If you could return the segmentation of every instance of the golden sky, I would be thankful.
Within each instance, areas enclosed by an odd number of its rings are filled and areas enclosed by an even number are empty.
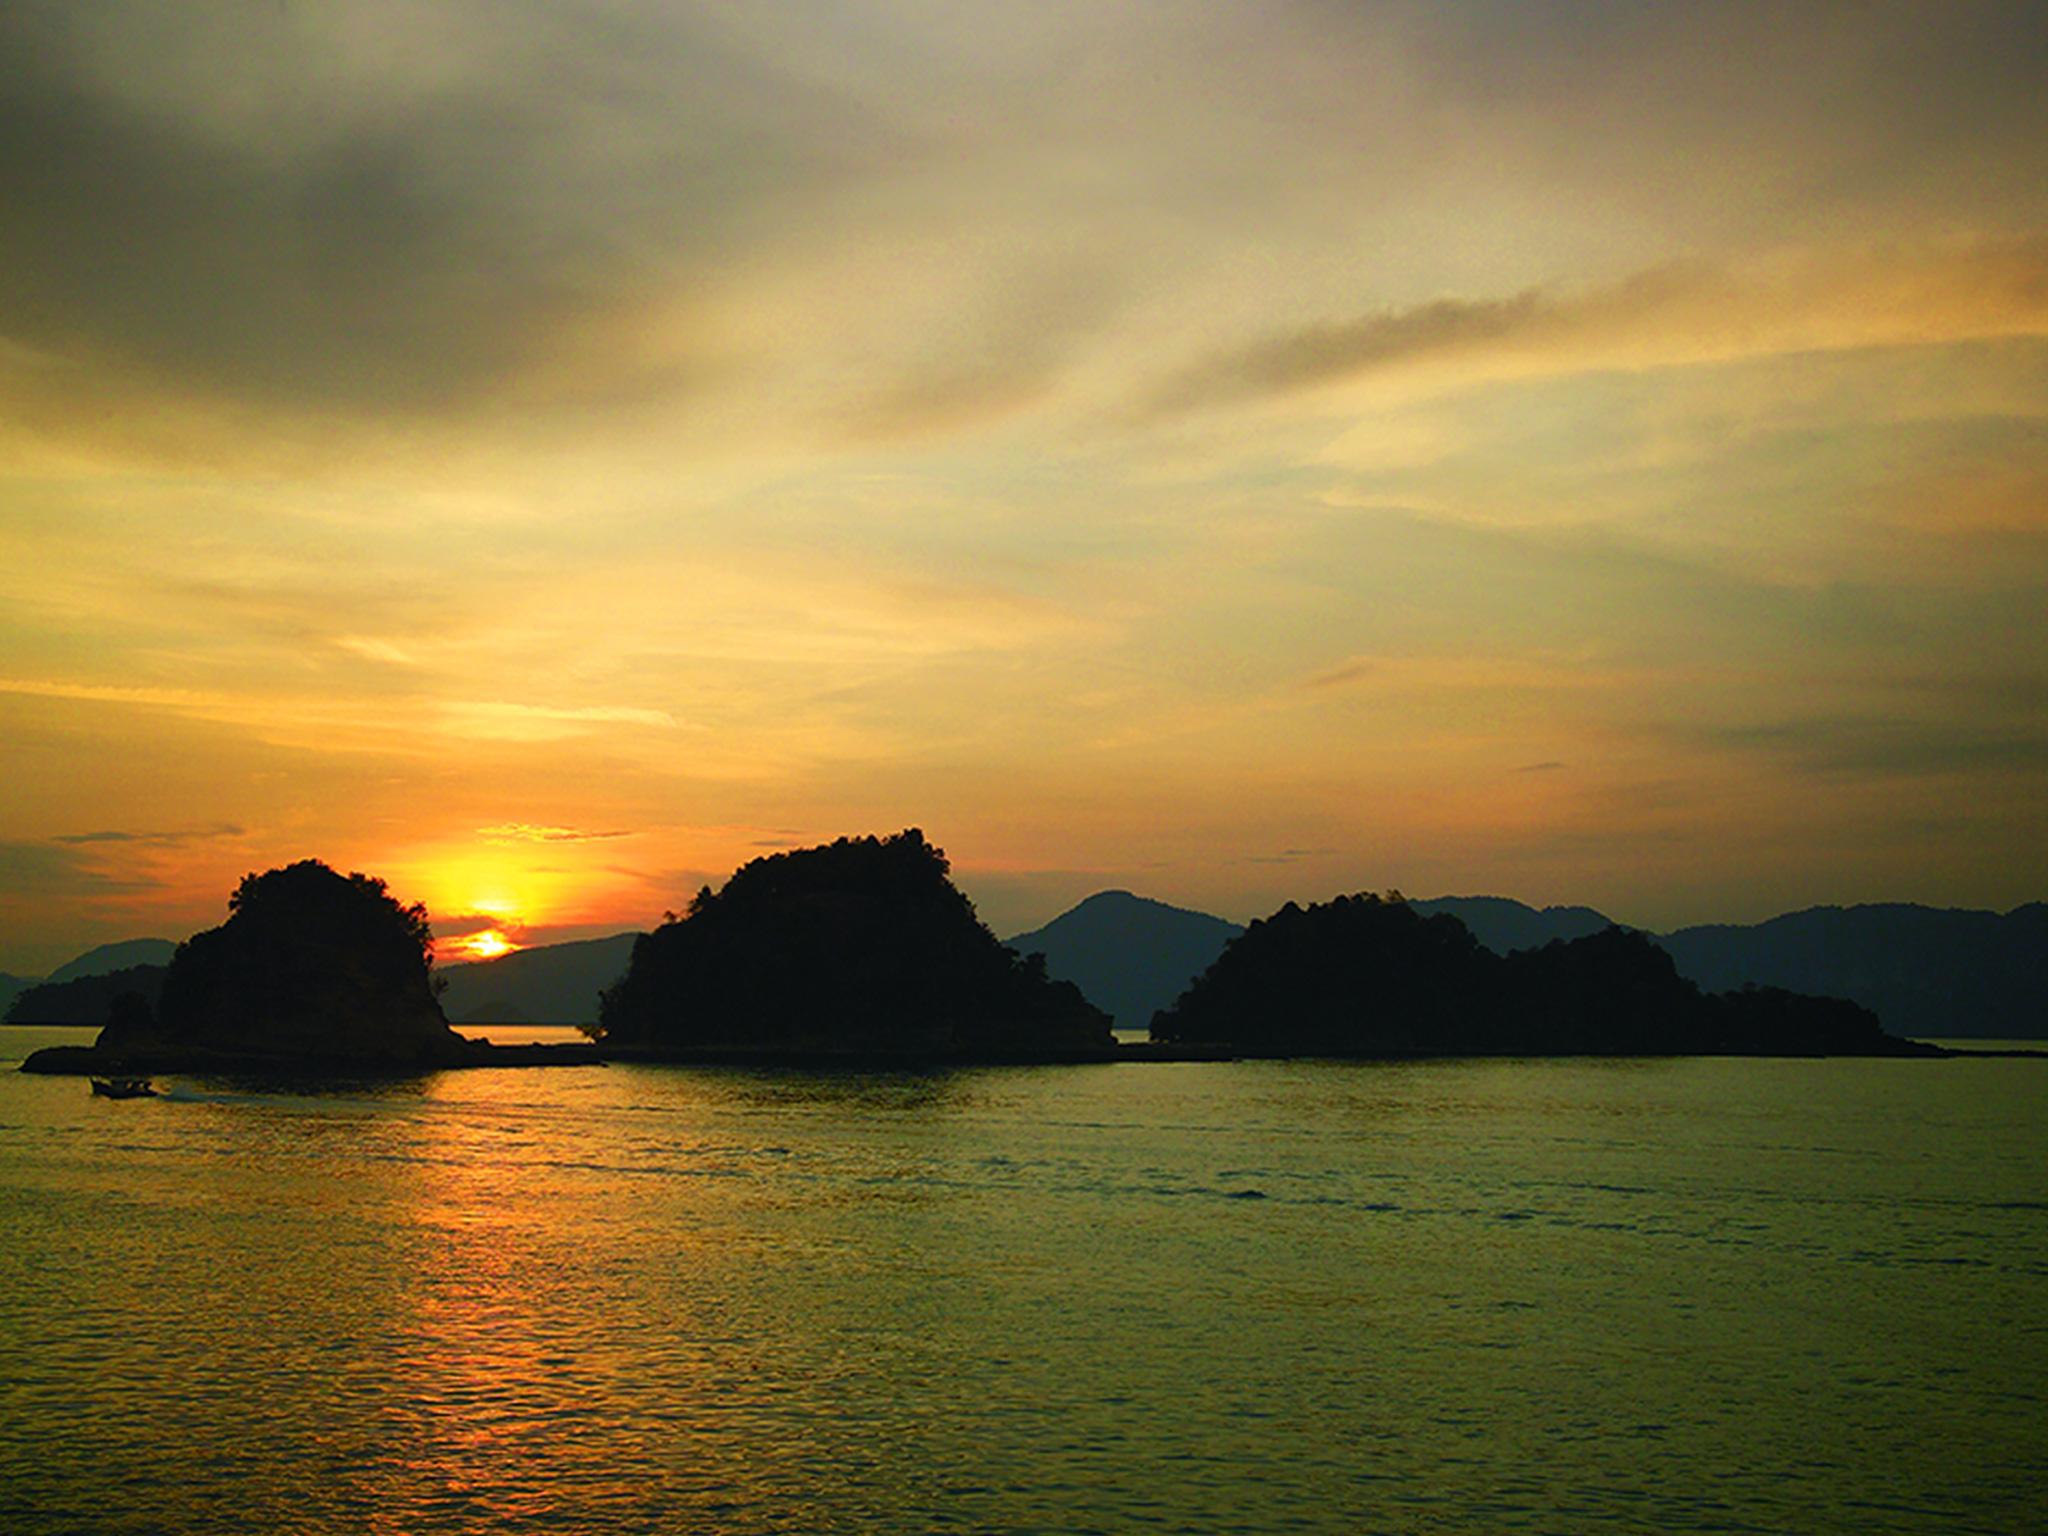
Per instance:
[[[1237,917],[1361,887],[1585,902],[1651,927],[1874,898],[2002,907],[2048,894],[2048,31],[2035,4],[723,4],[484,0],[135,4],[13,0],[0,33],[0,967],[36,972],[99,940],[210,925],[240,874],[307,855],[383,875],[451,935],[494,923],[528,942],[643,925],[764,849],[920,825],[1001,933],[1111,884]]]

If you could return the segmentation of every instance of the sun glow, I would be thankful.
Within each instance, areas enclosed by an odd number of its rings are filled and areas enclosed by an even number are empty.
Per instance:
[[[519,947],[497,929],[491,929],[465,936],[455,942],[463,957],[472,960],[489,960],[512,952]]]

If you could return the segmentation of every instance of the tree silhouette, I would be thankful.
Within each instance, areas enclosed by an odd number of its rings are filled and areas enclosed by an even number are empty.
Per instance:
[[[601,996],[599,1037],[614,1043],[668,1049],[954,1056],[1108,1048],[1108,1019],[1069,984],[1048,981],[1041,957],[1021,958],[1000,944],[951,881],[946,857],[913,828],[890,837],[844,838],[825,846],[770,855],[745,864],[716,892],[706,885],[689,903],[687,913],[637,940],[627,973]]]
[[[306,860],[244,878],[229,899],[229,921],[180,944],[164,980],[157,1011],[156,1038],[166,1043],[243,1053],[419,1060],[455,1054],[462,1042],[448,1028],[428,979],[432,936],[425,906],[399,904],[381,880],[360,874],[341,875],[317,860]]]
[[[1884,1034],[1875,1016],[1851,1003],[1761,988],[1711,997],[1680,975],[1669,955],[1643,934],[1618,928],[1497,958],[1449,913],[1423,917],[1394,894],[1346,896],[1302,909],[1291,903],[1245,930],[1151,1027],[1157,1040],[1227,1044],[1246,1054],[1406,1055],[1411,1054],[1655,1054],[1688,1052],[1900,1054],[1917,1048]]]
[[[46,982],[27,988],[13,1000],[5,1015],[7,1023],[92,1025],[102,1023],[110,1017],[110,1008],[125,994],[134,993],[148,1006],[160,990],[167,968],[159,965],[140,965],[59,982]]]

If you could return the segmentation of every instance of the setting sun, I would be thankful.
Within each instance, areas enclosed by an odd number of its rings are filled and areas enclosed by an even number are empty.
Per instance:
[[[1074,1530],[2048,1531],[2048,272],[2048,0],[1118,0],[945,4],[929,0],[0,0],[0,1343],[0,1533],[284,1526],[305,1533]]]
[[[488,960],[510,953],[519,947],[498,930],[492,929],[464,937],[454,942],[453,947],[457,949],[461,958],[472,960]]]

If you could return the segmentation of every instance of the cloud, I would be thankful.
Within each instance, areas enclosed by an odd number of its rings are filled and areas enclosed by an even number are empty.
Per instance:
[[[504,916],[485,913],[444,914],[430,912],[430,923],[437,940],[455,939],[491,931],[499,932],[516,943],[523,943],[527,932],[526,925]]]
[[[1105,262],[1065,253],[1040,253],[1030,263],[1014,258],[977,265],[917,307],[918,354],[897,367],[897,377],[853,402],[841,415],[847,435],[858,443],[881,443],[968,430],[1014,415],[1050,396],[1063,369],[1086,344],[1099,338],[1111,313],[1127,298],[1125,279]]]
[[[1509,694],[1607,690],[1632,677],[1611,665],[1594,665],[1584,657],[1524,647],[1512,653],[1476,651],[1466,653],[1357,655],[1306,677],[1293,686],[1310,691],[1338,690],[1369,683],[1379,692],[1437,697],[1456,692],[1489,692]]]
[[[202,711],[228,703],[224,697],[193,690],[142,685],[108,685],[16,677],[0,677],[0,692],[87,702],[99,702]]]
[[[558,340],[671,275],[713,261],[733,231],[884,156],[892,138],[883,118],[820,80],[793,78],[767,46],[693,12],[596,3],[415,5],[396,0],[312,8],[200,1],[170,9],[143,2],[82,7],[28,0],[0,11],[0,198],[10,208],[0,258],[20,344],[115,355],[141,371],[238,395],[381,413],[442,409],[530,367]]]
[[[1311,689],[1325,689],[1339,687],[1363,680],[1378,671],[1381,664],[1371,659],[1354,658],[1316,673],[1304,680],[1302,686]]]
[[[1745,723],[1711,728],[1699,733],[1716,746],[1783,757],[1806,771],[1838,775],[1913,778],[2048,773],[2048,722],[2034,725],[1964,721],[1878,719],[1846,717]]]
[[[1285,331],[1218,354],[1155,387],[1144,413],[1158,415],[1256,402],[1426,368],[1448,369],[1461,380],[1716,361],[1781,353],[2048,335],[2048,236],[1779,255],[1739,266],[1684,261],[1645,270],[1615,284],[1579,290],[1532,288],[1499,298],[1445,299]]]
[[[56,835],[52,840],[61,844],[77,845],[115,843],[165,847],[181,846],[196,841],[238,838],[245,835],[245,828],[233,823],[221,823],[212,827],[174,831],[149,831],[99,830],[82,833]]]
[[[32,894],[59,897],[91,897],[159,890],[161,882],[129,871],[115,876],[94,865],[81,850],[34,841],[0,841],[0,895]]]
[[[672,729],[678,722],[664,711],[628,706],[550,706],[495,700],[450,702],[442,706],[447,728],[454,734],[489,740],[520,741],[554,740],[580,733],[588,727],[619,724]]]
[[[509,823],[478,828],[478,835],[492,841],[505,842],[566,843],[613,840],[635,835],[628,830],[587,830],[558,826],[521,823]]]

